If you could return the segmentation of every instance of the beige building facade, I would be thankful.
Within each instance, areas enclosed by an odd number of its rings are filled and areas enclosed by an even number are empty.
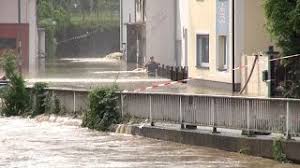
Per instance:
[[[10,27],[17,26],[18,24],[28,25],[28,32],[25,33],[28,34],[28,39],[26,36],[26,41],[22,41],[25,43],[20,47],[26,48],[26,53],[29,53],[27,54],[23,53],[24,57],[26,54],[28,58],[25,58],[26,61],[22,63],[25,64],[27,73],[32,74],[36,73],[38,53],[38,28],[37,23],[36,4],[36,0],[21,0],[20,3],[20,10],[19,7],[18,0],[1,0],[0,3],[0,22],[1,26],[9,25]],[[20,23],[19,24],[19,19],[20,19]],[[9,35],[9,33],[5,34]],[[17,32],[20,33],[22,32]]]
[[[200,81],[196,83],[209,83],[209,87],[214,82],[216,87],[231,89],[234,82],[236,89],[241,87],[242,83],[241,77],[242,71],[237,67],[243,67],[241,59],[243,55],[249,55],[267,50],[268,46],[272,45],[272,43],[265,28],[265,19],[263,11],[263,1],[259,0],[190,0],[186,2],[189,8],[186,22],[188,41],[187,53],[188,57],[187,61],[189,68],[189,76],[194,79]]]

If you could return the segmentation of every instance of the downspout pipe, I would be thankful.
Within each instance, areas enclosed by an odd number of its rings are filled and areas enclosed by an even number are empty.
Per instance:
[[[175,7],[175,12],[174,10],[175,14],[174,13],[175,21],[174,19],[175,26],[175,30],[174,34],[175,40],[174,48],[175,54],[175,62],[176,66],[179,66],[179,55],[177,47],[177,32],[179,27],[178,24],[178,11],[179,13],[178,6],[179,6],[178,3],[179,0],[175,0],[175,5],[174,3]]]
[[[236,82],[235,79],[236,81],[235,76],[235,69],[234,71],[235,65],[235,2],[236,1],[232,0],[232,92],[235,92],[236,90],[236,86],[235,84]]]
[[[123,40],[124,33],[123,18],[124,17],[123,14],[123,0],[120,0],[120,51],[123,51],[124,49],[123,42],[124,44],[124,38]]]
[[[18,24],[21,24],[21,0],[18,0]]]
[[[22,75],[22,46],[21,35],[20,28],[18,28],[18,36],[17,34],[18,42],[17,46],[18,48],[18,55],[17,60],[18,70],[21,75]],[[21,24],[21,0],[18,0],[18,24]]]

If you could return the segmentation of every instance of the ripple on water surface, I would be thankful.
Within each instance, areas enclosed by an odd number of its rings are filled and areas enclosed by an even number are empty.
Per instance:
[[[101,133],[81,128],[75,124],[64,124],[67,123],[77,123],[73,121],[69,122],[65,119],[49,119],[49,121],[23,119],[15,118],[0,118],[0,167],[30,167],[37,168],[56,167],[60,168],[87,167],[121,167],[119,168],[132,167],[144,168],[153,167],[173,167],[177,168],[186,167],[215,168],[231,167],[260,168],[300,167],[296,165],[283,165],[271,160],[241,155],[208,148],[190,146],[133,136],[110,133]]]

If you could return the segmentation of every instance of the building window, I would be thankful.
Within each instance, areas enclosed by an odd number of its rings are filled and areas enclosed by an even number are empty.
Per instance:
[[[209,67],[209,35],[197,35],[197,67]]]
[[[12,38],[0,38],[0,49],[15,49],[16,47],[16,39]]]
[[[222,71],[227,70],[228,68],[228,47],[227,36],[219,36],[219,56],[218,61],[219,59],[219,64],[218,69]]]

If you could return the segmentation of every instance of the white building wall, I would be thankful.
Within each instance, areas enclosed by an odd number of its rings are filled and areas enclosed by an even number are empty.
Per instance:
[[[146,59],[149,59],[149,57],[154,56],[157,61],[162,64],[169,65],[176,65],[175,54],[176,30],[175,21],[176,13],[175,15],[176,10],[175,6],[176,2],[175,0],[147,0],[146,3]]]
[[[121,12],[120,19],[120,50],[122,50],[124,46],[123,47],[123,43],[127,43],[127,28],[126,24],[129,23],[134,23],[135,21],[135,15],[136,17],[135,10],[135,0],[120,0],[120,14]]]
[[[247,53],[243,52],[245,51],[245,21],[246,23],[245,16],[245,0],[240,0],[235,2],[235,37],[234,41],[235,49],[234,53],[235,55],[235,65],[232,67],[239,67],[241,64],[241,57]],[[236,71],[235,74],[235,82],[240,83],[241,81],[241,75],[240,71]]]
[[[176,0],[178,1],[177,14],[177,21],[178,19],[177,26],[178,24],[177,31],[177,39],[181,41],[181,53],[180,62],[181,66],[188,66],[188,36],[189,18],[189,2],[186,0]]]
[[[26,14],[27,18],[26,16],[27,21],[25,22],[29,23],[29,34],[30,38],[29,45],[29,74],[32,75],[36,75],[38,68],[38,34],[37,23],[36,4],[36,0],[26,0],[28,1],[27,5],[27,9],[28,13]]]
[[[0,3],[0,23],[17,23],[18,21],[18,0],[1,0]]]

